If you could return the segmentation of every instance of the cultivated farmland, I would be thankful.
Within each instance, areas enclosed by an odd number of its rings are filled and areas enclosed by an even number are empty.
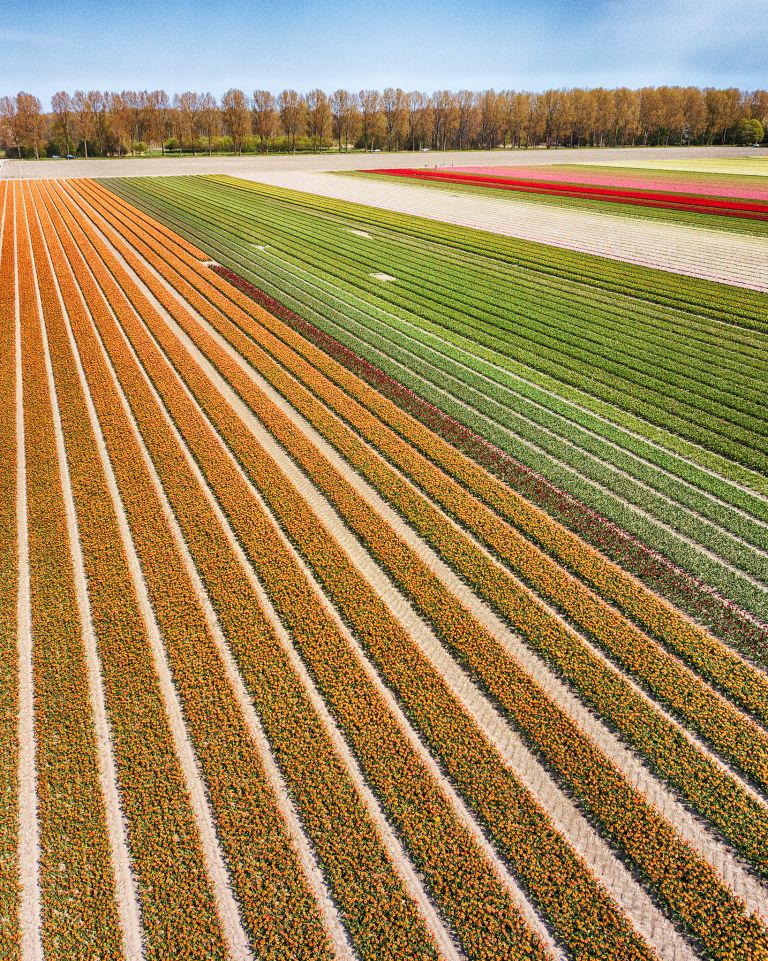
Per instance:
[[[650,188],[636,181],[626,182],[625,178],[601,178],[598,183],[588,183],[580,176],[561,179],[555,174],[547,178],[539,176],[521,176],[518,171],[479,167],[463,169],[430,169],[397,168],[363,171],[370,174],[380,174],[441,183],[487,187],[492,189],[599,200],[624,205],[688,211],[696,213],[762,221],[768,220],[768,204],[743,193],[720,196],[712,189],[699,191],[695,180],[681,184],[678,190]]]
[[[768,292],[768,249],[765,222],[681,211],[530,193],[519,194],[457,184],[436,184],[426,181],[357,172],[354,176],[330,176],[326,173],[267,169],[245,172],[243,176],[269,186],[279,187],[474,229],[651,268]]]
[[[768,516],[765,358],[768,308],[758,291],[615,261],[346,201],[219,177],[0,181],[0,763],[0,958],[480,960],[487,961],[768,960]]]

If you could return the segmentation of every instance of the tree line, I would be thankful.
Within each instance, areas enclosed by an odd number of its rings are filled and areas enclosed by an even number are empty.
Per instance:
[[[393,88],[355,92],[339,89],[329,95],[318,88],[303,94],[289,88],[276,95],[269,91],[229,89],[219,101],[213,94],[189,91],[171,96],[165,91],[59,91],[52,96],[48,112],[36,96],[26,92],[0,98],[0,144],[9,156],[123,156],[152,150],[188,153],[298,151],[333,149],[398,150],[551,147],[749,143],[762,142],[768,122],[768,91],[670,86],[640,88],[550,89],[542,92],[443,90],[430,94]]]

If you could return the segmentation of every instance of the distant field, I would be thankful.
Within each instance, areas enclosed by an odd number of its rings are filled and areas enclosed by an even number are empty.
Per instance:
[[[492,196],[511,201],[522,201],[528,204],[548,206],[633,219],[691,226],[730,233],[768,237],[768,222],[764,221],[720,216],[677,209],[667,209],[615,203],[608,206],[601,200],[570,196],[554,196],[544,193],[510,191],[495,191]],[[422,180],[407,181],[416,184],[426,189],[479,196],[491,196],[489,188],[479,185]],[[351,173],[344,171],[343,175],[376,181],[383,180],[390,183],[403,183],[403,177],[357,171]],[[560,168],[545,166],[538,175],[557,178]],[[572,171],[576,164],[567,169]]]
[[[544,171],[541,167],[535,168],[540,176],[551,170],[554,180],[556,172],[567,172],[575,177],[584,178],[589,177],[600,183],[605,176],[618,175],[625,178],[641,179],[647,183],[656,183],[670,187],[677,185],[683,189],[692,181],[707,188],[706,192],[716,195],[732,195],[765,199],[768,194],[768,162],[743,160],[745,173],[725,172],[721,173],[703,169],[701,162],[677,167],[644,165],[641,158],[637,163],[585,163],[576,161],[572,163],[547,165]],[[750,174],[746,172],[752,166],[762,173]],[[738,172],[737,160],[728,165]],[[764,163],[763,168],[757,167],[757,163]]]
[[[610,166],[633,167],[655,170],[683,171],[730,175],[768,177],[768,150],[765,156],[737,157],[701,157],[689,152],[686,156],[655,157],[648,159],[638,156],[625,160],[618,158],[608,161]],[[590,162],[601,166],[600,159]]]
[[[665,221],[739,232],[765,234],[768,229],[768,189],[760,179],[751,178],[751,183],[727,182],[727,178],[718,175],[717,182],[700,181],[695,173],[659,178],[637,168],[628,175],[619,168],[603,169],[572,166],[520,167],[451,165],[446,167],[374,169],[359,171],[358,175],[376,178],[383,176],[392,182],[438,185],[452,191],[469,189],[490,196],[499,196],[522,201],[544,198],[550,203],[622,216],[636,216],[659,220],[659,211],[665,211]]]
[[[768,958],[768,435],[765,402],[768,305],[759,293],[429,220],[228,178],[0,181],[0,865],[0,958],[314,961],[761,961]]]

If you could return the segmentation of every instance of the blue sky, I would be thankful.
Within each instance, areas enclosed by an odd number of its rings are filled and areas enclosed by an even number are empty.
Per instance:
[[[367,0],[234,0],[216,4],[206,0],[72,0],[9,0],[0,25],[0,95],[26,89],[46,100],[60,88],[209,90],[218,96],[230,86],[279,90],[289,85],[299,90],[397,86],[428,91],[443,88],[543,89],[550,86],[603,86],[675,83],[752,88],[768,85],[765,51],[768,47],[766,0],[515,0],[403,0],[375,4]]]

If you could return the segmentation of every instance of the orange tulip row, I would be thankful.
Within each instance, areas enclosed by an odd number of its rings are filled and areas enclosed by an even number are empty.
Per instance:
[[[585,630],[679,716],[764,788],[768,783],[768,735],[718,695],[591,590],[426,459],[342,393],[274,337],[266,327],[254,324],[253,343],[225,319],[218,322],[215,327],[339,450],[353,468],[365,476],[394,506],[479,592],[520,629],[527,618],[516,598],[511,598],[514,582],[507,578],[449,524],[433,506],[410,487],[385,462],[373,456],[351,429],[345,427],[315,399],[321,396],[334,412],[347,418],[364,438],[377,446],[387,458],[495,552],[516,573]],[[749,680],[754,703],[768,712],[768,679],[734,656]],[[303,390],[285,371],[300,378],[313,393]],[[589,665],[593,672],[602,666],[594,657]],[[608,670],[601,671],[607,685],[613,678]],[[248,379],[240,374],[238,382],[248,388]],[[292,441],[283,441],[296,457]],[[557,655],[548,650],[543,652],[557,661]],[[757,849],[763,851],[765,837]]]
[[[183,293],[235,346],[362,472],[471,584],[487,597],[605,715],[763,871],[768,870],[768,819],[761,805],[598,657],[583,646],[575,633],[537,605],[535,599],[481,553],[382,461],[374,456],[272,360],[210,308],[209,300],[241,320],[240,313],[210,288],[207,276],[196,282],[205,297],[190,282],[196,268],[178,265],[177,270],[193,272],[182,282],[150,248],[143,254],[175,283]],[[573,617],[587,623],[593,634],[619,648],[633,666],[638,664],[699,729],[705,729],[719,748],[734,757],[757,779],[765,782],[767,748],[759,752],[765,734],[638,631],[556,565],[461,490],[451,490],[449,478],[430,476],[429,464],[414,453],[406,463],[421,482],[424,474],[440,497],[440,482],[469,526],[485,537],[532,582],[558,597]],[[417,569],[425,579],[432,575],[412,552],[404,558],[397,556],[402,547],[347,483],[265,399],[249,379],[195,323],[186,323],[187,330],[284,446],[321,487],[373,553],[408,592]],[[264,327],[254,335],[282,361],[302,366]],[[311,373],[304,364],[303,375],[314,386]],[[573,601],[568,592],[586,593]]]
[[[0,181],[0,406],[0,560],[0,957],[15,961],[20,959],[18,833],[18,651],[16,639],[18,576],[16,501],[17,441],[16,433],[15,264],[14,241],[15,230],[14,199],[16,188],[12,181]]]
[[[78,520],[92,612],[100,656],[132,859],[140,890],[147,958],[225,959],[227,951],[183,774],[174,750],[173,740],[153,666],[153,657],[140,612],[114,508],[100,460],[58,302],[51,296],[46,306],[46,321]],[[39,199],[39,185],[27,188],[35,198],[66,308],[73,323],[87,323],[87,315],[56,238],[69,242],[64,225],[54,213],[52,222]],[[43,239],[33,236],[36,259],[44,288],[54,291],[53,279],[45,275],[43,255],[36,255]]]
[[[105,366],[92,330],[79,323],[76,334],[91,393],[100,420],[155,613],[183,705],[188,728],[194,740],[217,817],[216,821],[255,950],[260,958],[284,957],[285,943],[295,944],[294,957],[311,959],[330,958],[331,954],[317,906],[286,832],[286,827],[261,759],[240,712],[200,604],[146,470],[141,470],[141,453],[131,433],[110,373]],[[73,266],[91,313],[100,326],[111,323],[105,301],[72,252]]]
[[[575,728],[572,721],[544,696],[478,625],[471,622],[453,598],[435,595],[440,587],[430,582],[428,571],[411,576],[410,595],[424,609],[431,608],[433,621],[442,621],[442,634],[467,664],[484,676],[487,686],[582,797],[607,830],[636,862],[672,909],[682,917],[717,956],[728,957],[732,944],[751,939],[757,944],[768,944],[768,935],[757,919],[745,917],[741,906],[713,872],[675,834],[667,823],[634,791],[606,757]],[[256,451],[252,439],[222,401],[198,395],[214,416],[218,427],[294,539],[362,637],[372,646],[376,635],[391,643],[391,627],[382,634],[382,624],[373,624],[379,608],[374,597],[366,596],[366,587],[340,557],[326,537],[317,537],[315,521],[275,465]],[[195,391],[209,390],[181,355],[175,362]],[[180,348],[169,335],[155,331],[170,355]],[[189,284],[169,273],[175,285],[187,297]],[[202,285],[204,280],[188,274]]]
[[[727,647],[580,538],[509,487],[371,386],[285,323],[276,320],[228,284],[220,290],[251,315],[245,321],[236,317],[236,324],[257,343],[265,345],[265,322],[271,338],[277,337],[309,362],[309,369],[322,374],[344,391],[340,394],[329,390],[325,383],[314,391],[359,432],[402,469],[393,432],[409,443],[468,490],[592,586],[603,597],[616,603],[634,620],[674,649],[676,653],[746,709],[768,722],[768,678]],[[418,474],[408,473],[433,496],[438,497],[442,488],[431,482],[422,469]],[[296,316],[294,323],[303,329],[311,327]],[[372,429],[366,411],[376,416]],[[289,368],[304,379],[294,363]]]
[[[270,317],[264,326],[265,313],[230,286],[224,285],[233,302],[226,314],[275,359],[297,377],[370,443],[540,591],[595,637],[655,693],[760,783],[768,776],[768,741],[754,725],[742,723],[740,716],[685,671],[677,661],[621,617],[597,595],[519,535],[517,527],[594,586],[608,599],[616,602],[746,708],[764,720],[768,719],[768,678],[594,550],[348,372],[279,321]],[[306,414],[316,427],[361,471],[360,445],[312,400],[306,398],[275,364],[269,365],[265,375]],[[227,322],[218,325],[221,333],[252,362],[265,355]],[[338,381],[346,392],[336,389],[319,371]],[[435,461],[459,483],[454,483],[429,461]],[[513,529],[500,522],[494,511],[513,523]],[[396,505],[401,512],[408,496],[405,492]],[[484,509],[477,499],[485,500],[494,510]],[[385,424],[397,430],[411,443],[407,443]],[[762,751],[755,752],[755,743],[763,740]],[[373,409],[381,419],[373,418],[367,408]],[[366,403],[367,409],[354,401],[357,397]],[[394,473],[387,474],[391,491]],[[293,351],[303,354],[309,362],[304,362]],[[247,317],[236,306],[251,311]]]
[[[19,281],[27,484],[31,612],[33,651],[37,792],[40,841],[40,874],[43,943],[49,957],[71,958],[79,955],[83,944],[97,944],[100,959],[122,958],[120,930],[104,800],[99,779],[99,762],[69,539],[65,504],[59,476],[59,466],[37,299],[36,267],[30,255],[26,209],[19,207],[17,260]],[[48,308],[56,293],[46,284],[40,296]]]
[[[272,358],[221,318],[211,322],[297,410],[364,476],[455,570],[552,661],[576,687],[701,808],[762,870],[768,872],[768,820],[763,807],[712,763],[599,658],[582,646],[577,635],[550,617],[544,618],[534,596],[522,589],[384,461],[370,451],[316,399],[325,385],[306,365],[298,364],[303,382],[315,392],[304,390],[273,358],[288,366],[297,360],[275,343],[266,327],[256,333],[259,344],[269,344]],[[654,694],[764,788],[768,783],[768,735],[601,599],[400,440],[387,435],[383,424],[368,422],[369,439],[390,444],[391,460],[423,489],[430,493],[541,595],[556,604],[652,690]],[[284,417],[273,420],[263,413],[265,399],[243,372],[194,325],[188,331],[222,372],[300,465],[311,475],[375,556],[407,591],[415,567],[411,558],[400,569],[382,544],[382,524],[366,513],[360,498],[344,486],[339,473],[314,457],[315,450]],[[337,398],[338,408],[350,417],[351,401]]]
[[[320,350],[325,358],[337,361],[344,373],[358,377],[386,404],[391,402],[399,415],[414,416],[419,427],[426,428],[426,435],[448,445],[448,451],[468,457],[476,470],[480,466],[488,471],[493,481],[502,480],[502,491],[506,485],[549,518],[548,511],[569,526],[565,529],[596,549],[599,557],[606,555],[623,571],[625,585],[628,573],[640,579],[639,586],[654,606],[631,616],[652,627],[666,623],[665,613],[658,621],[658,598],[653,592],[663,595],[662,607],[674,611],[674,603],[696,620],[702,620],[719,636],[742,652],[760,658],[768,640],[768,627],[755,621],[743,610],[619,527],[440,409],[339,341],[236,273],[219,264],[211,264],[212,270],[266,311],[278,318]],[[702,657],[696,649],[687,653],[688,643],[681,649],[682,657],[706,665],[709,644],[705,644]],[[728,681],[728,669],[719,672],[718,685]],[[634,606],[632,595],[627,595],[628,611]],[[671,632],[667,642],[674,646],[676,636]],[[618,591],[616,600],[623,607],[622,592]]]
[[[257,570],[273,600],[352,741],[367,773],[431,888],[433,896],[472,958],[542,958],[546,955],[539,939],[531,932],[507,890],[413,747],[405,740],[399,725],[291,555],[275,540],[276,534],[209,430],[162,363],[135,319],[124,311],[119,316],[181,430],[185,433],[211,484],[236,523],[238,536],[250,549]],[[352,930],[365,956],[419,957],[431,944],[417,925],[397,921],[399,911],[393,896],[375,889],[374,879],[386,880],[381,868],[365,867],[364,833],[351,821],[359,840],[346,836],[341,824],[334,825],[348,860],[345,871],[334,871],[336,898],[347,908]],[[224,624],[236,623],[243,604],[232,599],[249,593],[235,562],[230,559],[231,579],[221,575],[222,553],[231,553],[226,546],[214,552],[215,564],[204,544],[212,539],[210,527],[196,535],[195,558],[213,580],[210,589]],[[294,753],[284,741],[296,741],[307,710],[286,717],[286,705],[297,699],[296,694],[280,703],[281,727],[276,729],[275,706],[262,714],[281,758]],[[241,662],[245,660],[244,676],[254,683],[254,661],[263,676],[266,666],[278,660],[276,654],[253,649],[254,639],[248,635],[248,650],[234,640],[243,630],[229,633]],[[189,490],[177,491],[179,472],[172,463],[172,440],[161,445],[155,460],[173,498],[189,495]],[[344,778],[336,773],[322,793],[314,783],[315,805],[323,801],[328,811],[339,805]],[[305,758],[303,780],[318,768],[317,742],[323,744],[324,736],[315,733],[316,742],[297,743]],[[210,510],[198,494],[198,503],[179,516],[180,523],[198,525]],[[328,842],[317,836],[319,812],[308,811],[306,821],[321,857],[328,849]],[[127,356],[112,335],[108,345],[128,385]],[[132,294],[147,322],[158,326],[152,310],[132,289]],[[134,409],[140,422],[153,416],[149,403],[136,401]],[[387,942],[400,937],[411,941],[398,947]],[[128,287],[127,278],[112,264],[116,276]],[[352,909],[356,897],[362,900],[355,919]],[[260,707],[265,694],[251,689]],[[611,903],[598,893],[598,900],[608,909]],[[368,917],[358,916],[364,903]],[[629,951],[628,958],[645,956]],[[131,391],[138,390],[132,377]]]
[[[299,801],[314,844],[326,864],[351,928],[367,949],[410,956],[422,942],[427,957],[435,950],[393,870],[349,778],[284,656],[250,586],[241,583],[243,575],[202,493],[177,482],[188,470],[128,352],[111,325],[98,317],[100,329],[130,398],[137,398],[133,407],[186,534],[196,544],[195,558],[213,582],[209,588],[223,622],[232,629],[227,633],[234,648],[249,664],[246,672],[270,736],[275,740],[293,792]],[[140,331],[105,268],[88,258],[122,323],[136,335]],[[267,685],[263,675],[270,661],[276,674],[288,674]],[[218,545],[216,550],[205,548],[209,542]],[[224,577],[222,567],[229,570],[231,578]],[[387,945],[393,937],[403,941]],[[202,518],[208,520],[201,531]]]

